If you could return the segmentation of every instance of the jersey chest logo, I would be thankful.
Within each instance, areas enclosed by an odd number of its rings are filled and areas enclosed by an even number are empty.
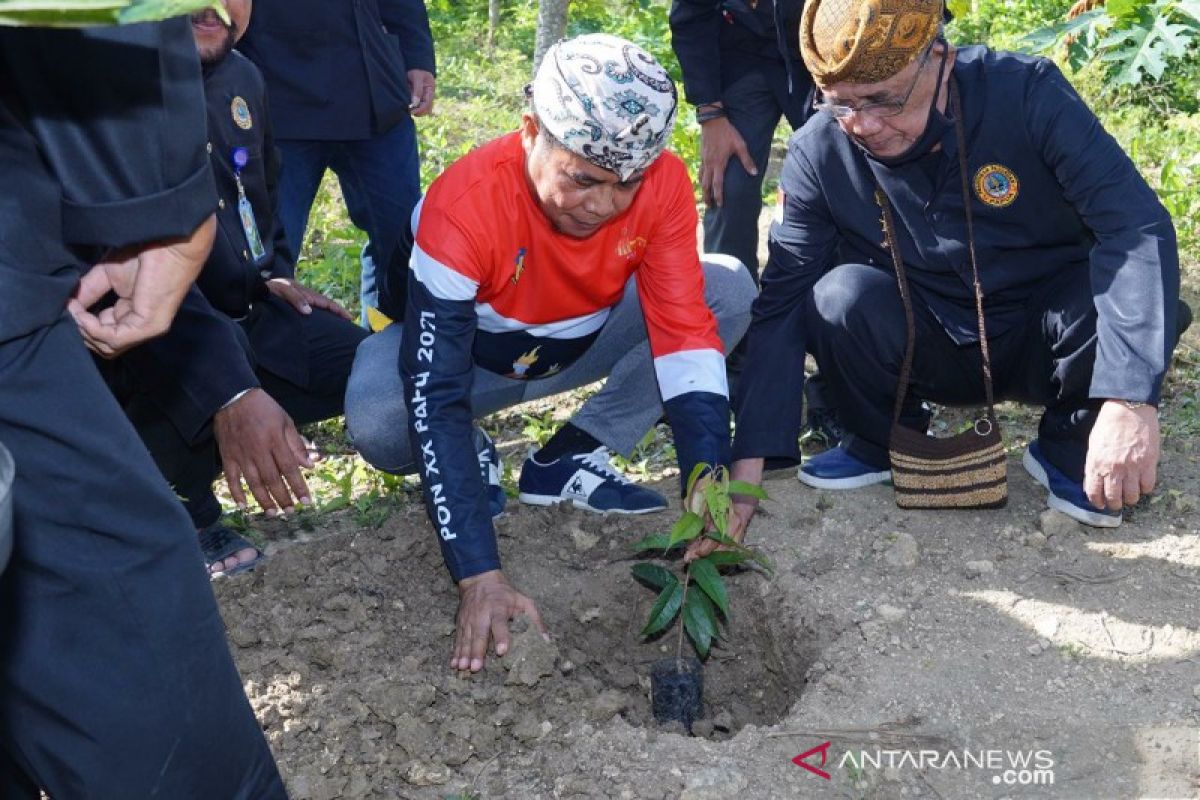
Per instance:
[[[1004,208],[1012,204],[1019,194],[1019,180],[1013,171],[1002,165],[993,163],[985,165],[978,170],[974,178],[974,187],[976,195],[983,203],[994,208]]]

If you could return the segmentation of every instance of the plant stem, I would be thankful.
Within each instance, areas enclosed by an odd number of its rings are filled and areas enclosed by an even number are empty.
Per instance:
[[[688,591],[690,587],[690,563],[685,569],[685,587],[680,608],[680,623],[677,647],[677,667],[681,662],[685,625],[684,618],[686,613],[685,609],[687,596]]]

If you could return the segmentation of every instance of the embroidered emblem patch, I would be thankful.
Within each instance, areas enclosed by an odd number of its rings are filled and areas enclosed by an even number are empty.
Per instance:
[[[242,130],[250,130],[253,126],[253,121],[249,107],[245,100],[239,96],[235,96],[231,104],[231,113],[234,121]]]
[[[526,248],[519,248],[515,261],[515,270],[511,279],[512,285],[517,285],[525,268]]]
[[[999,164],[987,164],[979,169],[974,178],[974,186],[977,197],[985,204],[995,208],[1003,208],[1012,204],[1018,196],[1019,190],[1019,181],[1016,175],[1009,169]]]

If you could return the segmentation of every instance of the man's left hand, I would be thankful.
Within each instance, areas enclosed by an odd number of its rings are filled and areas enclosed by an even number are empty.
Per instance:
[[[1108,400],[1103,403],[1089,439],[1085,468],[1084,489],[1090,502],[1096,507],[1117,511],[1124,507],[1133,505],[1153,490],[1157,479],[1157,465],[1160,454],[1160,432],[1157,408],[1148,405],[1131,410],[1120,401]]]
[[[415,117],[428,115],[432,112],[436,89],[436,78],[432,73],[424,70],[414,69],[407,72],[410,87],[411,101],[409,110],[411,115]]]
[[[308,315],[312,313],[313,308],[322,308],[349,321],[354,320],[348,311],[338,303],[318,292],[287,278],[276,278],[268,281],[267,286],[271,293],[289,303],[301,314]]]

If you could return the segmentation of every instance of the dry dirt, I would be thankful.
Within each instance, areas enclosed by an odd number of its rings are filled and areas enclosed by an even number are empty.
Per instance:
[[[1086,530],[1045,509],[1043,496],[1014,459],[1010,465],[1011,505],[995,513],[913,512],[896,509],[887,486],[839,494],[809,490],[785,472],[766,482],[771,495],[751,534],[776,565],[773,577],[745,571],[729,578],[733,611],[729,635],[706,666],[706,718],[693,733],[656,727],[649,715],[648,665],[675,646],[674,634],[648,644],[637,637],[654,595],[630,577],[630,543],[669,524],[669,514],[624,520],[513,504],[498,526],[507,573],[536,600],[555,638],[548,645],[530,631],[519,633],[512,653],[472,678],[448,670],[456,596],[422,510],[402,509],[376,529],[357,527],[351,515],[323,517],[315,535],[281,523],[266,528],[271,560],[256,573],[214,584],[250,696],[296,800],[344,798],[898,798],[1059,798],[1194,797],[1200,794],[1200,619],[1200,509],[1196,441],[1167,441],[1164,491],[1115,531]],[[1019,758],[1032,750],[1052,760],[1053,785],[1006,785],[1004,769],[977,765],[983,758]],[[826,779],[791,762],[793,757],[827,742]],[[658,485],[669,496],[677,486],[671,478]],[[805,762],[821,767],[820,751]]]

